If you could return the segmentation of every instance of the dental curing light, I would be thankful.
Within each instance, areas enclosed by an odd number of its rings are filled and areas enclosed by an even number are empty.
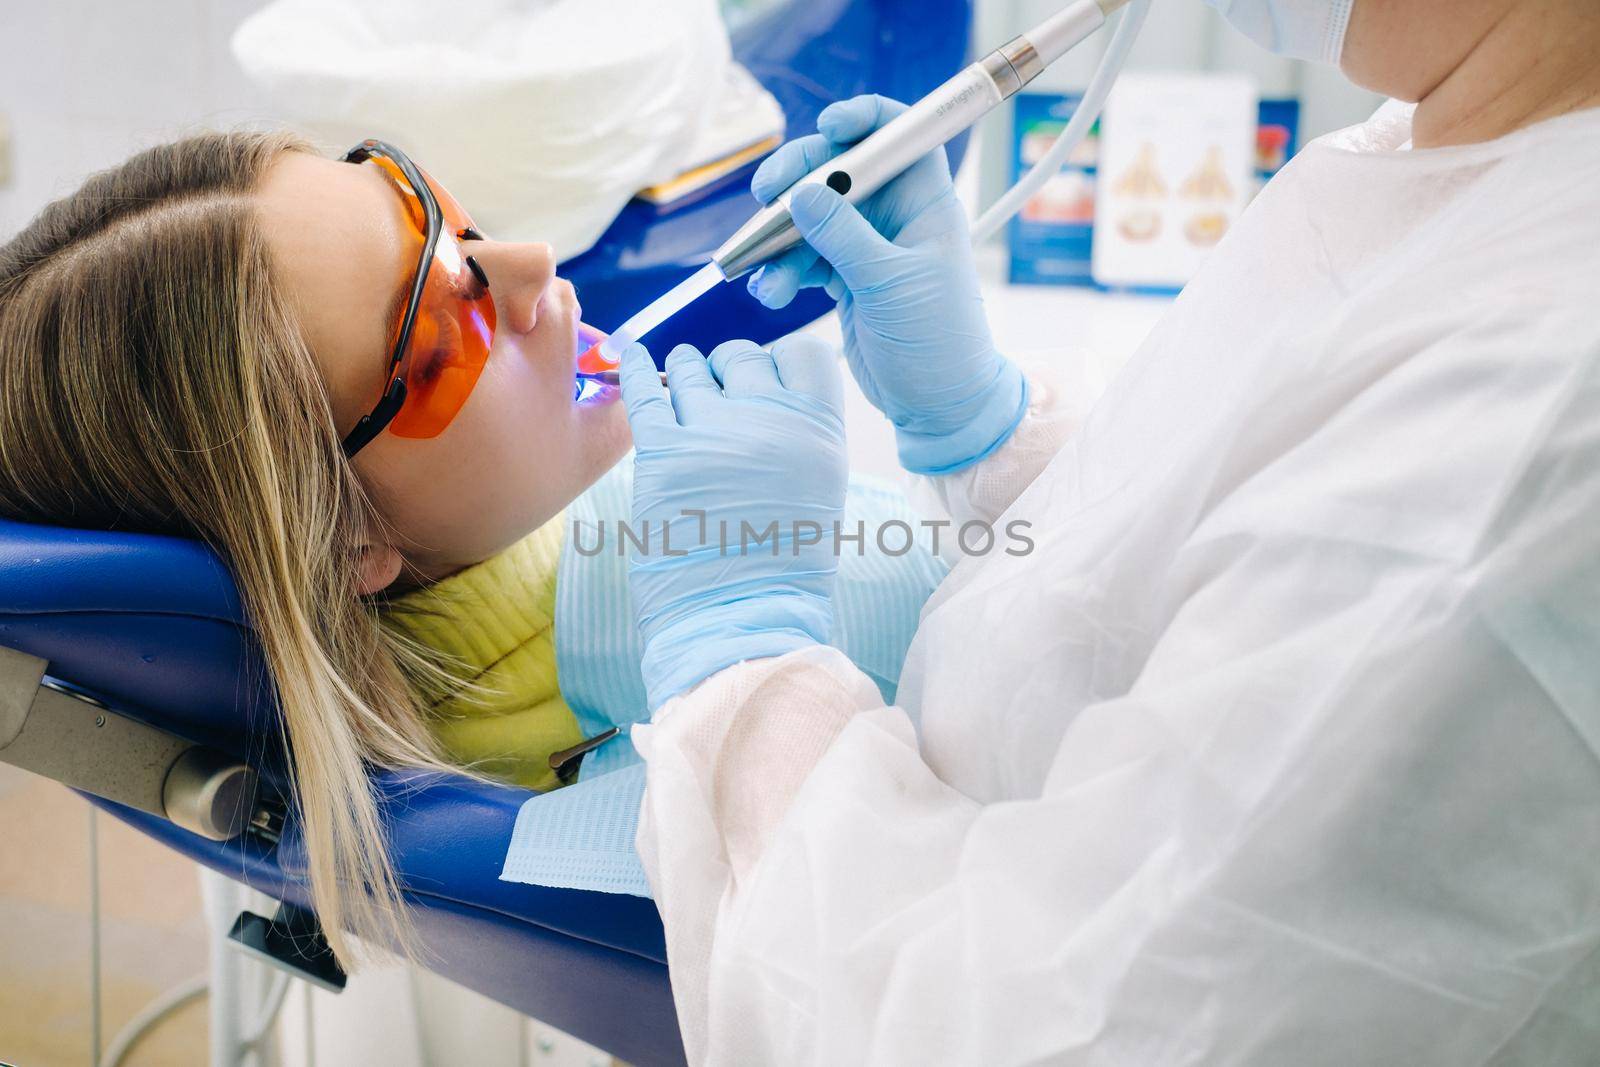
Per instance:
[[[740,277],[802,242],[789,211],[793,191],[807,184],[826,185],[854,204],[864,200],[929,152],[961,133],[1032,81],[1050,65],[1104,25],[1108,16],[1130,0],[1077,0],[1048,19],[969,66],[875,132],[812,171],[763,208],[715,252],[710,263],[637,314],[587,355],[614,367],[624,349],[719,283]],[[1052,172],[1094,121],[1149,6],[1149,0],[1134,0],[1134,9],[1126,16],[1067,133],[1019,186],[1031,180],[1053,159]],[[1023,196],[1005,198],[1006,218],[1020,208]],[[989,212],[979,236],[992,231],[997,211]]]
[[[795,189],[808,185],[826,185],[853,204],[865,199],[928,153],[963,132],[1042,73],[1045,68],[1103,26],[1108,15],[1124,5],[1128,0],[1079,0],[962,71],[874,133],[806,175],[759,212],[713,254],[713,261],[727,281],[740,277],[802,241],[788,208]]]

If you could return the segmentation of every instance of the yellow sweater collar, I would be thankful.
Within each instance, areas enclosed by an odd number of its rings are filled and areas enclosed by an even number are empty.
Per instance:
[[[514,783],[543,791],[563,784],[550,765],[550,757],[583,741],[580,725],[560,694],[554,636],[556,584],[564,530],[564,518],[559,516],[503,552],[431,586],[397,597],[384,613],[384,624],[443,655],[442,667],[454,682],[417,695],[427,710],[430,729],[450,759]]]
[[[563,516],[558,516],[500,553],[427,587],[411,591],[389,603],[384,621],[408,636],[440,652],[459,665],[468,680],[473,680],[529,641],[547,639],[554,623],[556,578],[563,539]]]

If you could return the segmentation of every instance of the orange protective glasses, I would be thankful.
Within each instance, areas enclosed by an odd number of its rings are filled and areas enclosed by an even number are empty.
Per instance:
[[[400,150],[382,141],[368,139],[346,153],[345,162],[373,164],[383,170],[400,195],[418,245],[417,267],[405,307],[394,328],[392,353],[384,394],[343,440],[344,452],[351,457],[386,429],[405,438],[431,438],[442,432],[462,407],[481,374],[492,345],[497,316],[485,273],[463,247],[466,242],[483,239],[464,209]]]

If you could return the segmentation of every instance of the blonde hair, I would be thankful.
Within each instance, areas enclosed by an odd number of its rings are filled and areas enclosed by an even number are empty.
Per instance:
[[[273,271],[252,193],[267,169],[285,153],[309,149],[284,133],[207,134],[154,148],[88,180],[77,192],[52,204],[0,251],[0,513],[22,521],[191,536],[207,542],[230,566],[276,689],[308,857],[313,904],[339,957],[350,967],[360,955],[346,933],[415,958],[416,944],[387,847],[366,764],[449,769],[426,726],[407,679],[430,673],[418,650],[380,626],[374,606],[358,596],[357,564],[360,533],[378,520],[341,448],[324,384]]]

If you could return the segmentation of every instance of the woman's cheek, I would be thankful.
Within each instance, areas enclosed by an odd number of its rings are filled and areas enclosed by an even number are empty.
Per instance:
[[[603,471],[616,463],[632,446],[631,430],[626,417],[626,410],[618,398],[612,402],[582,412],[583,432],[587,437],[593,462]]]

